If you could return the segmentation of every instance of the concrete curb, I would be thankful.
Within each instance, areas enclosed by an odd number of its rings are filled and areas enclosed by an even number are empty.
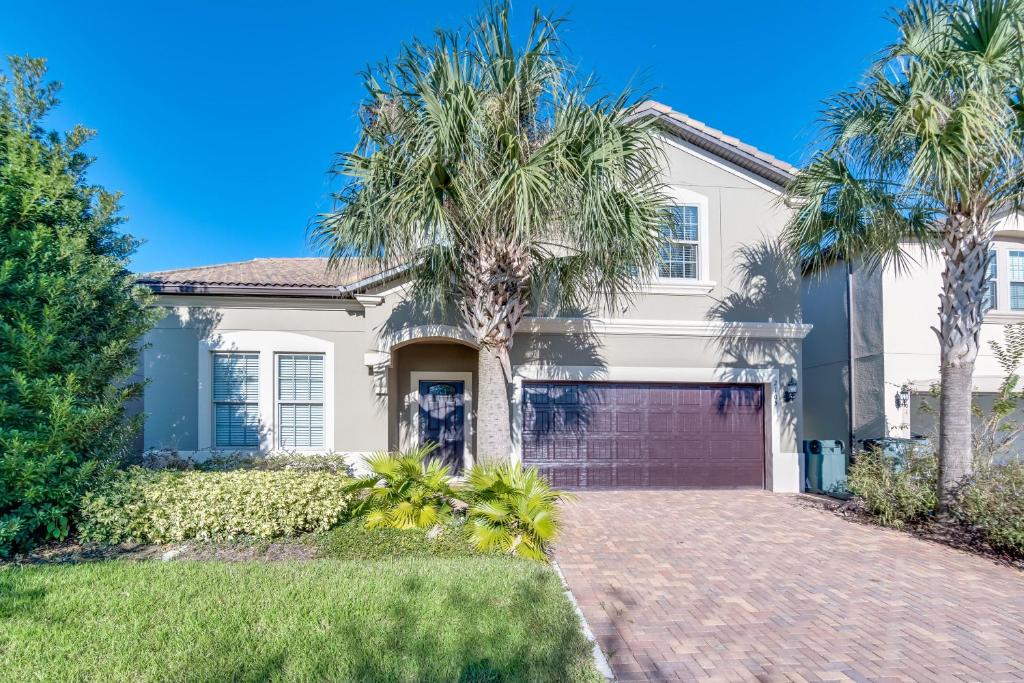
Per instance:
[[[592,645],[592,652],[595,666],[607,681],[615,681],[614,674],[591,629],[577,601],[572,593],[565,577],[557,563],[552,560],[551,565],[555,570],[563,586],[565,592],[580,621],[585,636]]]

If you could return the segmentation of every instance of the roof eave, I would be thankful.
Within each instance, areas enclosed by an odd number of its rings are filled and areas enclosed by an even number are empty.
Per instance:
[[[139,280],[138,284],[147,287],[156,294],[252,296],[300,297],[305,298],[352,298],[347,293],[342,291],[340,287],[326,286],[313,287],[291,286],[257,285],[212,285],[196,283],[169,283]]]
[[[365,292],[370,288],[388,282],[397,278],[406,273],[412,266],[412,264],[402,264],[388,269],[381,272],[346,285],[340,286],[339,290],[342,294],[350,296],[359,293]]]
[[[643,107],[633,114],[635,118],[653,118],[656,124],[681,139],[703,150],[732,163],[783,190],[787,187],[794,177],[792,173],[785,171],[743,150],[728,144],[696,128],[674,118],[670,114],[651,107]]]

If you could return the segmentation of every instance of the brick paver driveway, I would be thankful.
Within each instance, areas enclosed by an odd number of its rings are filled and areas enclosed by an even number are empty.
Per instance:
[[[556,558],[619,680],[712,679],[721,680],[959,680],[991,681],[1024,679],[1024,573],[972,555],[895,532],[853,523],[811,506],[797,497],[757,492],[662,491],[585,491],[564,508],[566,530],[556,551]]]

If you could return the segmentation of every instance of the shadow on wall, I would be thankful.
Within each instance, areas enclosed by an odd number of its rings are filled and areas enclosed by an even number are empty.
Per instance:
[[[730,293],[708,311],[707,320],[723,323],[723,331],[714,341],[722,350],[734,359],[736,365],[767,366],[777,365],[786,353],[794,359],[800,348],[800,340],[767,338],[736,334],[728,328],[731,323],[756,322],[769,322],[787,324],[800,324],[799,289],[800,284],[799,265],[797,261],[780,241],[762,236],[758,242],[740,247],[732,254],[738,290]]]
[[[390,314],[376,330],[377,339],[382,342],[388,340],[401,339],[407,330],[418,327],[436,327],[440,329],[448,326],[464,329],[465,325],[458,313],[450,302],[431,301],[414,293],[411,293],[393,308]]]
[[[779,368],[781,385],[798,376],[801,340],[759,336],[741,331],[737,324],[747,322],[767,322],[796,325],[802,323],[800,308],[800,277],[799,262],[779,239],[763,236],[757,241],[740,247],[733,254],[732,260],[737,290],[729,293],[708,311],[707,317],[709,321],[721,323],[721,331],[708,342],[721,351],[723,367]],[[782,411],[782,428],[795,432],[797,410]]]
[[[158,345],[147,344],[143,357],[146,381],[159,392],[161,418],[167,422],[156,426],[159,443],[141,443],[137,456],[141,459],[144,449],[150,452],[176,452],[180,450],[194,450],[198,445],[198,434],[190,433],[198,428],[196,417],[196,382],[198,378],[198,358],[194,352],[199,341],[206,340],[212,347],[225,352],[226,359],[215,364],[220,394],[214,397],[214,425],[224,437],[224,443],[213,447],[225,451],[255,449],[265,440],[270,427],[260,422],[258,407],[258,362],[246,356],[245,349],[235,349],[224,343],[218,331],[223,315],[216,309],[202,307],[172,308],[158,326],[159,331],[175,331],[187,333],[165,336]],[[145,412],[145,404],[139,404],[137,412]],[[145,419],[149,422],[153,418],[146,413]],[[191,357],[192,365],[186,364]]]
[[[528,452],[534,443],[547,441],[547,434],[558,432],[579,433],[587,431],[590,425],[592,410],[604,400],[601,394],[590,390],[586,385],[579,387],[558,385],[560,381],[602,380],[600,370],[595,377],[593,368],[607,368],[607,362],[601,352],[599,341],[588,325],[582,323],[580,327],[569,334],[523,335],[517,337],[514,353],[514,365],[528,364],[547,368],[549,381],[524,388],[521,407],[513,404],[513,410],[523,410],[523,417],[520,434],[513,434],[513,440],[522,443],[524,452]],[[589,319],[591,312],[584,311],[573,316]],[[517,421],[512,420],[513,430],[519,428]]]

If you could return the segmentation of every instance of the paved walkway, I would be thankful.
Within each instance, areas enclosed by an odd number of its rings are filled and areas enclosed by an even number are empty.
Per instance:
[[[855,680],[988,681],[1024,680],[1024,572],[904,534],[845,521],[796,497],[757,492],[657,491],[584,492],[564,509],[565,532],[556,551],[556,558],[619,680]]]

